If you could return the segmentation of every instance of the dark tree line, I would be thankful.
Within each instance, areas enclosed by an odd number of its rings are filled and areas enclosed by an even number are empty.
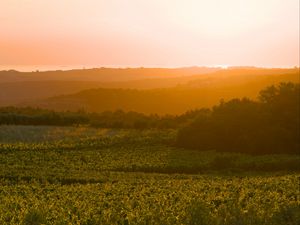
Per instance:
[[[3,125],[49,125],[64,126],[68,126],[78,124],[85,124],[88,122],[88,118],[85,113],[79,112],[58,112],[37,108],[25,107],[27,108],[8,107],[0,108],[0,124]]]
[[[89,113],[82,110],[77,112],[66,111],[64,112],[58,112],[44,109],[25,107],[27,108],[6,107],[0,108],[0,124],[29,125],[52,125],[59,126],[82,125],[105,128],[132,128],[136,129],[159,128],[171,128],[178,129],[178,133],[176,142],[177,146],[202,150],[209,150],[239,152],[244,152],[253,154],[266,153],[300,153],[299,114],[300,95],[299,84],[289,83],[282,83],[277,86],[271,86],[261,91],[256,102],[247,98],[239,99],[234,99],[227,102],[221,101],[220,104],[210,109],[202,109],[190,111],[178,116],[174,115],[169,115],[161,116],[154,114],[150,115],[134,112],[125,112],[121,110],[112,112],[108,111],[100,113]]]
[[[155,114],[151,115],[146,115],[142,113],[132,112],[125,112],[121,110],[113,111],[107,111],[100,113],[89,113],[82,110],[77,112],[66,111],[64,112],[58,112],[46,109],[26,107],[25,108],[9,107],[0,108],[0,125],[44,125],[67,126],[87,125],[88,126],[103,128],[132,128],[136,129],[159,128],[177,128],[186,124],[193,120],[203,109],[190,111],[178,116],[172,115],[159,116]]]
[[[244,152],[253,154],[276,153],[300,153],[299,112],[299,102],[300,93],[299,84],[287,83],[282,83],[277,86],[272,86],[265,89],[260,92],[258,101],[254,101],[247,99],[236,99],[226,102],[222,102],[211,110],[205,113],[198,114],[197,118],[190,124],[179,130],[177,140],[177,145],[182,147],[199,149],[200,150],[209,150],[239,152]]]

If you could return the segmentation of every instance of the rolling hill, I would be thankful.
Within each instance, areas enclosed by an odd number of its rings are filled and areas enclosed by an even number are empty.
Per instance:
[[[169,78],[209,73],[217,71],[222,68],[196,67],[187,67],[185,68],[105,68],[83,69],[71,70],[61,71],[63,70],[38,72],[39,71],[31,72],[21,72],[13,70],[4,71],[0,71],[0,83],[16,82],[27,81],[85,81],[108,82],[115,82],[137,80],[160,78]]]
[[[0,71],[0,106],[15,105],[23,102],[32,101],[64,94],[72,94],[86,89],[97,88],[128,88],[141,89],[162,88],[173,87],[179,84],[187,83],[189,81],[197,79],[202,73],[213,73],[221,68],[189,67],[191,68],[178,68],[174,69],[156,68],[142,68],[120,69],[105,68],[81,70],[59,71],[37,72],[20,72],[12,70],[8,71]]]
[[[29,102],[23,105],[35,106],[57,110],[76,110],[83,109],[94,112],[101,112],[107,110],[116,110],[121,109],[125,111],[134,111],[149,114],[153,113],[162,114],[179,114],[192,109],[204,107],[210,107],[218,102],[222,99],[226,100],[238,97],[244,97],[255,98],[261,89],[266,86],[276,84],[280,82],[299,82],[299,69],[279,70],[274,70],[230,69],[232,70],[219,71],[212,74],[204,75],[199,78],[173,88],[167,88],[140,90],[134,89],[117,89],[101,88],[85,90],[74,94],[57,96],[34,102]]]

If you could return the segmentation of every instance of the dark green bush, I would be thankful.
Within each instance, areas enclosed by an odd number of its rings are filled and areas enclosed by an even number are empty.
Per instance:
[[[191,225],[213,225],[213,222],[210,215],[210,212],[206,204],[200,201],[195,200],[194,202],[193,200],[187,210],[186,223],[186,224]]]
[[[36,209],[33,209],[26,213],[23,223],[25,225],[39,225],[46,224],[46,217],[44,213]]]

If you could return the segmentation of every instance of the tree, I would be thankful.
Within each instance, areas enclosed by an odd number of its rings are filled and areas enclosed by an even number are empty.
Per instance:
[[[185,127],[179,130],[177,138],[177,145],[183,147],[205,150],[215,149],[217,151],[225,151],[244,152],[253,154],[270,153],[299,153],[300,146],[299,143],[300,139],[299,132],[299,99],[300,93],[299,84],[287,83],[282,83],[277,86],[268,87],[260,92],[259,97],[259,101],[254,101],[247,99],[234,99],[227,102],[222,102],[213,108],[212,112],[206,116],[201,116]]]

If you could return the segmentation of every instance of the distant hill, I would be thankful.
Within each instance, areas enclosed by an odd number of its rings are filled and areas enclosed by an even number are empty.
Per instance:
[[[225,70],[220,70],[210,74],[206,76],[201,76],[200,79],[194,80],[187,85],[194,87],[216,87],[221,86],[223,87],[228,86],[245,85],[253,82],[259,84],[263,87],[273,82],[279,82],[283,81],[288,80],[295,82],[299,82],[300,80],[299,68],[287,69],[272,69],[250,68],[244,68],[235,67]]]
[[[222,68],[195,67],[187,67],[185,68],[106,68],[84,69],[62,71],[58,70],[57,71],[33,72],[21,72],[13,70],[4,71],[0,71],[0,83],[16,82],[33,81],[86,81],[109,82],[114,82],[127,81],[148,79],[161,78],[169,78],[209,73],[217,71]]]
[[[195,79],[200,75],[215,72],[221,68],[191,67],[189,68],[166,69],[164,68],[143,68],[121,69],[113,69],[107,68],[80,70],[60,71],[36,72],[20,72],[12,70],[8,71],[0,71],[0,106],[15,105],[27,101],[31,101],[55,96],[65,94],[72,94],[82,90],[101,87],[104,88],[128,88],[143,89],[160,88],[173,87],[179,84],[182,84]]]
[[[16,105],[26,102],[30,102],[60,95],[72,94],[86,89],[101,88],[146,89],[168,88],[187,85],[188,88],[223,87],[227,85],[232,86],[235,82],[236,86],[246,84],[251,80],[255,81],[257,77],[269,75],[292,74],[297,73],[298,69],[271,69],[249,68],[234,68],[223,70],[213,68],[195,67],[189,68],[167,69],[140,68],[134,69],[108,69],[104,68],[100,69],[65,71],[36,72],[28,73],[23,73],[15,71],[4,71],[0,72],[0,106]],[[269,77],[264,83],[258,83],[257,91],[261,87],[263,87],[270,83]],[[283,80],[289,79],[288,76],[283,76]],[[127,77],[128,80],[121,80]],[[108,81],[110,80],[119,80],[117,81]],[[132,72],[131,76],[128,71]]]
[[[266,86],[288,81],[295,82],[299,82],[299,69],[283,69],[277,70],[255,69],[230,69],[232,70],[220,71],[211,74],[203,75],[199,78],[176,87],[170,88],[142,90],[124,89],[111,89],[105,88],[93,89],[81,91],[75,94],[58,96],[39,101],[29,102],[25,105],[37,106],[57,110],[74,110],[83,109],[94,112],[101,112],[107,110],[114,110],[121,109],[127,111],[134,111],[148,114],[152,113],[165,114],[179,114],[192,109],[204,107],[210,107],[218,102],[222,99],[226,100],[238,97],[244,97],[255,98],[260,90]]]

